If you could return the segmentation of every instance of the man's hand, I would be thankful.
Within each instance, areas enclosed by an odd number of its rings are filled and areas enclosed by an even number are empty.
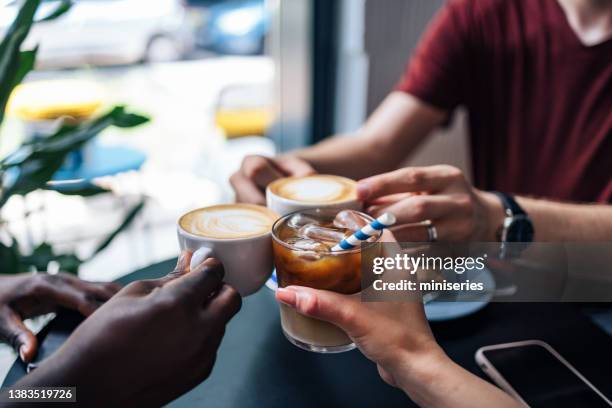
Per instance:
[[[85,316],[90,315],[102,303],[110,298],[119,290],[120,286],[114,283],[93,283],[80,280],[74,276],[62,273],[54,275],[43,273],[32,274],[28,273],[6,276],[0,276],[0,340],[7,342],[18,352],[22,361],[29,362],[34,358],[38,346],[36,336],[23,324],[23,319],[29,318],[53,312],[59,307],[63,307],[77,310]]]
[[[425,240],[415,234],[414,223],[430,220],[437,230],[439,240],[448,241],[480,240],[485,241],[496,241],[496,230],[502,224],[504,215],[503,208],[498,198],[493,194],[479,190],[470,185],[461,170],[446,164],[426,167],[409,167],[361,180],[358,184],[358,198],[366,202],[368,212],[375,217],[385,212],[392,212],[397,218],[397,225],[392,229],[399,240]]]
[[[251,155],[246,157],[243,161],[240,169],[230,177],[230,182],[236,194],[236,201],[247,203],[265,205],[265,190],[268,184],[277,179],[289,176],[303,176],[315,173],[315,171],[309,163],[295,156],[283,156],[275,158],[271,158],[262,156]]]
[[[173,272],[161,279],[135,282],[127,286],[80,325],[60,349],[15,386],[77,386],[79,402],[103,406],[161,406],[194,387],[209,376],[227,323],[240,309],[241,299],[235,290],[221,281],[224,274],[222,265],[215,259],[207,259],[195,269],[187,273],[190,255],[184,254]]]

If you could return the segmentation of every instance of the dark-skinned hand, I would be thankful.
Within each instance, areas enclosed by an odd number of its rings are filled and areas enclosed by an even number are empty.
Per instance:
[[[35,335],[23,324],[23,319],[30,318],[53,312],[59,307],[63,307],[76,310],[88,317],[94,311],[105,301],[112,297],[121,287],[114,283],[95,283],[83,281],[72,275],[61,273],[53,275],[42,273],[23,273],[18,275],[0,276],[0,340],[9,343],[19,354],[22,361],[30,362],[36,354],[38,345]]]
[[[59,350],[46,360],[34,371],[17,383],[14,387],[51,386],[76,386],[76,394],[78,402],[90,406],[161,406],[186,392],[207,378],[211,372],[226,324],[240,310],[241,298],[235,290],[222,282],[224,272],[221,263],[214,259],[207,259],[192,271],[188,271],[191,255],[185,252],[179,260],[176,269],[162,279],[138,281],[127,286],[101,307],[80,325]]]

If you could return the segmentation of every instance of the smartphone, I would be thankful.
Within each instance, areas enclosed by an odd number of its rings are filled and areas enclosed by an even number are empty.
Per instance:
[[[612,402],[592,384],[577,370],[548,344],[539,340],[522,341],[488,346],[478,349],[475,356],[476,362],[487,375],[501,388],[526,405],[534,408],[563,407],[580,407],[587,408],[612,407]]]

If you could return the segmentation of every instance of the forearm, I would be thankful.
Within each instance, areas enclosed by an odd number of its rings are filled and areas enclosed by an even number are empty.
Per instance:
[[[458,408],[499,407],[503,408],[508,407],[516,408],[522,406],[517,401],[495,386],[479,378],[456,364],[441,351],[426,355],[414,356],[408,355],[400,357],[401,363],[396,370],[394,377],[401,389],[414,401],[422,407],[449,407]]]
[[[538,241],[612,241],[612,205],[584,204],[563,203],[523,197],[517,197],[517,201],[526,211],[534,223],[535,235],[534,239]]]
[[[343,135],[335,136],[313,146],[290,153],[308,162],[319,173],[340,175],[358,180],[372,175],[389,171],[396,167],[401,159],[388,157],[385,147],[375,145],[375,140],[365,135],[359,133],[355,135]]]
[[[319,172],[343,175],[351,178],[358,179],[386,172],[396,168],[426,137],[429,133],[445,119],[446,113],[426,104],[410,95],[402,92],[392,92],[383,102],[380,106],[370,117],[363,127],[353,135],[345,136],[336,136],[314,146],[291,153],[307,161]]]

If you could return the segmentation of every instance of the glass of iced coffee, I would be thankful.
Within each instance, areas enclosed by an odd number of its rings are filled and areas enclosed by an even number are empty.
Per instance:
[[[370,216],[354,210],[324,209],[310,209],[291,213],[277,220],[272,229],[274,259],[279,287],[296,285],[328,290],[348,295],[358,295],[361,289],[361,273],[362,251],[373,247],[380,237],[380,232],[355,249],[332,252],[331,248],[339,242],[373,220]],[[280,303],[280,312],[282,329],[289,342],[305,350],[323,353],[334,353],[347,351],[356,347],[346,333],[333,324],[301,315],[286,305]]]

